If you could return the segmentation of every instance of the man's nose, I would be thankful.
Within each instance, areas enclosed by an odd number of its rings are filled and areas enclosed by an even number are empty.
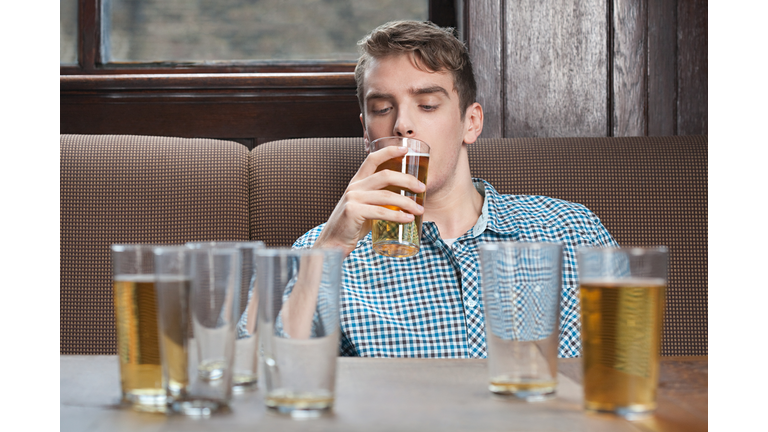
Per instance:
[[[408,137],[413,137],[415,134],[415,128],[413,122],[410,117],[406,109],[399,109],[397,117],[394,127],[393,133],[395,136]]]

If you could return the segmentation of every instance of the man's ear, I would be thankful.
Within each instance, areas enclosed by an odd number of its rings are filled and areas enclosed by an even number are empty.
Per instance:
[[[464,121],[465,125],[465,129],[464,144],[470,144],[474,143],[481,133],[483,128],[483,113],[482,106],[476,102],[467,108]]]
[[[369,151],[370,147],[370,143],[369,139],[365,125],[363,114],[361,113],[359,117],[363,130],[363,134],[365,149],[365,150],[366,155]]]

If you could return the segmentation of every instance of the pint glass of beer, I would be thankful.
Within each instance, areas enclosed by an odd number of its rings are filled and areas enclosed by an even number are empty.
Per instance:
[[[373,220],[372,225],[372,243],[374,251],[384,256],[393,257],[408,257],[416,255],[419,251],[422,222],[422,215],[417,215],[413,222],[404,224],[382,220]],[[394,146],[408,147],[408,151],[406,155],[386,161],[377,167],[377,172],[387,169],[410,174],[426,185],[430,148],[426,143],[412,138],[392,137],[384,137],[370,143],[370,152],[372,153],[385,147]],[[424,204],[425,193],[415,193],[406,189],[390,186],[385,189],[413,199],[420,205]],[[387,206],[388,209],[399,211],[399,207]]]
[[[577,258],[580,288],[582,353],[584,369],[585,410],[596,412],[612,412],[630,419],[642,418],[653,412],[657,407],[656,397],[659,374],[659,359],[668,265],[668,250],[664,247],[651,248],[584,248],[577,251]]]
[[[158,332],[158,319],[154,270],[153,246],[136,244],[116,244],[111,246],[111,254],[113,270],[113,293],[120,371],[122,401],[133,406],[135,410],[153,412],[165,412],[165,393],[162,383],[161,359]]]

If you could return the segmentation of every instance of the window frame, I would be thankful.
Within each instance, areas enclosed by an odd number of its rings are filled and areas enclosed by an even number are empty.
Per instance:
[[[78,31],[77,64],[60,64],[60,75],[123,74],[175,74],[204,73],[208,74],[249,73],[321,73],[354,72],[355,62],[345,61],[273,61],[269,60],[247,61],[218,61],[214,64],[199,62],[104,62],[108,37],[102,33],[101,23],[103,16],[102,0],[78,0]],[[464,9],[466,0],[429,0],[429,19],[439,25],[459,28],[460,34],[464,26],[456,22],[464,20],[455,18],[457,9],[465,18]]]

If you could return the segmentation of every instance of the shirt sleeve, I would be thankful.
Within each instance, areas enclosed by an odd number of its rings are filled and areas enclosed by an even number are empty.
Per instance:
[[[610,247],[619,247],[619,245],[604,226],[600,220],[595,214],[590,211],[591,219],[594,226],[595,235],[593,239],[593,246]]]

